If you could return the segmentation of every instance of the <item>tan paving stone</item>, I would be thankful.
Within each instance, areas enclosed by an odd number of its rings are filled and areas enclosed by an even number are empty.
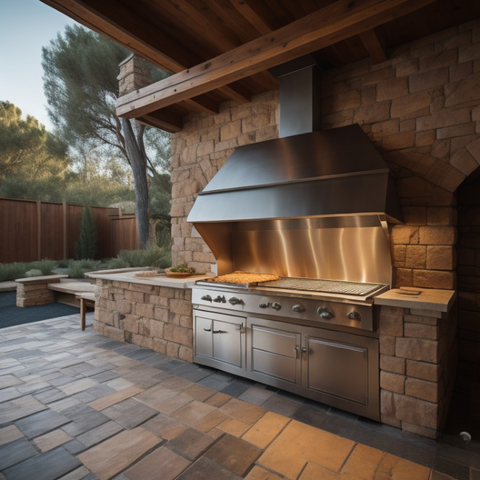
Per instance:
[[[179,392],[183,391],[192,386],[196,384],[188,380],[178,377],[171,376],[160,383],[160,385],[174,391]]]
[[[227,417],[225,420],[216,427],[220,430],[230,434],[236,437],[241,437],[250,427],[250,425],[234,418]]]
[[[73,439],[72,437],[59,428],[49,433],[36,438],[34,442],[41,451],[45,452],[64,444]]]
[[[369,480],[373,478],[383,458],[384,453],[381,451],[361,444],[357,444],[341,470],[342,480]]]
[[[19,439],[23,437],[23,435],[21,431],[14,425],[11,425],[0,429],[0,446],[4,445]]]
[[[151,432],[141,427],[138,427],[132,430],[122,432],[79,455],[78,459],[89,469],[102,480],[111,478],[126,468],[160,442],[160,438],[155,435]]]
[[[257,421],[268,411],[263,408],[233,398],[225,404],[220,408],[220,411],[245,423],[252,425]]]
[[[204,402],[208,405],[217,406],[215,407],[220,407],[232,399],[232,397],[228,395],[219,392],[214,395]]]
[[[327,469],[319,465],[309,462],[306,466],[299,478],[299,480],[343,480],[344,477],[337,473]],[[369,480],[373,480],[374,476],[370,477],[369,476]],[[360,477],[357,478],[360,480]]]
[[[198,421],[191,425],[196,429],[205,433],[209,432],[211,430],[228,418],[225,414],[216,409],[210,413],[202,418]]]
[[[254,466],[254,467],[245,478],[245,480],[282,480],[282,477],[281,477],[258,466]],[[321,477],[316,477],[319,478]]]
[[[143,459],[138,463],[123,473],[124,477],[131,480],[173,480],[192,463],[166,447],[160,447]]]
[[[184,390],[181,394],[190,397],[194,399],[202,402],[207,399],[213,396],[216,392],[215,390],[205,387],[201,385],[193,384],[193,385]]]
[[[267,449],[256,463],[289,478],[297,478],[307,462],[313,462],[333,471],[339,471],[341,467],[351,452],[355,445],[353,441],[343,438],[296,421],[291,421]]]
[[[134,386],[135,385],[131,382],[123,378],[116,378],[106,383],[106,385],[118,391]]]
[[[9,374],[11,375],[1,375],[0,378],[0,389],[2,389],[18,385],[25,383],[23,382],[25,381],[21,380],[14,375]]]
[[[68,475],[63,476],[57,480],[80,480],[90,474],[90,471],[84,466],[82,466],[67,474]]]
[[[281,431],[290,420],[288,417],[271,412],[268,412],[259,420],[243,435],[243,439],[263,449],[267,447]]]
[[[387,453],[383,457],[376,472],[376,476],[379,480],[388,479],[428,480],[429,480],[431,471],[429,468]]]
[[[142,427],[150,431],[161,438],[168,440],[172,440],[188,428],[184,424],[172,419],[165,415],[159,414],[142,425]]]
[[[212,406],[203,403],[196,400],[192,400],[191,397],[187,397],[190,401],[189,403],[172,414],[172,418],[174,418],[188,425],[192,425],[199,421],[207,415],[217,409]]]
[[[144,390],[136,386],[132,386],[127,388],[108,395],[89,403],[88,405],[96,410],[100,411],[133,396],[143,392]]]

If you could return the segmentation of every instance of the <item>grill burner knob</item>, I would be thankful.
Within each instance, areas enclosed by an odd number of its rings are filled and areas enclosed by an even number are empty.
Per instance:
[[[269,307],[269,303],[260,303],[259,306],[259,308],[264,309],[268,308]]]
[[[226,300],[224,296],[222,296],[218,295],[213,301],[213,302],[220,303],[226,303]]]
[[[229,299],[229,303],[232,305],[237,305],[245,303],[240,299],[236,297],[233,297]]]
[[[277,302],[273,302],[271,305],[271,306],[274,310],[278,311],[282,308],[281,304]]]
[[[335,317],[335,315],[333,311],[327,308],[323,307],[319,307],[317,310],[317,314],[323,319],[325,320],[329,320]]]
[[[212,302],[212,299],[210,295],[205,295],[201,297],[201,300],[203,300],[207,301]]]
[[[354,310],[353,310],[347,314],[347,316],[349,319],[357,321],[361,321],[361,317],[362,318],[360,313]]]
[[[306,309],[303,305],[299,304],[297,304],[292,307],[292,311],[293,311],[297,313],[302,313],[306,311]]]

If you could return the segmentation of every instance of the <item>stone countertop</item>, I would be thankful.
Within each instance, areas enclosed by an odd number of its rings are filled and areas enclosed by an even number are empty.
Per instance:
[[[139,277],[135,276],[135,273],[139,273],[140,269],[135,271],[128,271],[112,273],[107,271],[97,272],[90,272],[84,275],[90,278],[95,279],[114,281],[132,283],[146,285],[183,289],[191,288],[195,281],[207,278],[212,275],[194,275],[184,278],[177,278],[167,277],[164,273],[157,276],[149,277]]]
[[[457,296],[456,290],[447,290],[431,289],[412,287],[401,287],[401,289],[392,289],[375,297],[374,304],[379,305],[426,310],[442,312],[448,312],[453,304]],[[399,292],[411,292],[408,294]],[[412,294],[412,293],[421,292],[418,294]]]

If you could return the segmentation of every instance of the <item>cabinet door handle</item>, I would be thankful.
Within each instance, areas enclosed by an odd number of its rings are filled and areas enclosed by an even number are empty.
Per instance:
[[[213,330],[210,328],[203,328],[204,331],[209,332]]]
[[[295,354],[295,358],[298,358],[299,356],[299,346],[295,346],[293,350],[294,350]]]
[[[213,330],[213,334],[225,333],[227,333],[221,330],[216,330],[218,331]]]

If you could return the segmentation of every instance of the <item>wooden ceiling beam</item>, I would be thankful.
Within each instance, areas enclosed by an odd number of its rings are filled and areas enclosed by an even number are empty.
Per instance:
[[[388,58],[386,51],[378,36],[375,31],[373,29],[365,31],[359,34],[360,39],[367,51],[372,60],[376,64],[381,63],[387,60]]]
[[[165,110],[159,110],[143,116],[135,118],[135,121],[141,124],[163,130],[169,133],[176,133],[181,131],[183,126],[182,117],[172,112],[169,112]]]
[[[265,20],[263,20],[247,2],[246,0],[229,0],[232,5],[249,23],[253,25],[258,32],[263,35],[269,34],[273,29]]]
[[[95,8],[83,0],[69,0],[65,1],[49,0],[40,0],[44,3],[58,10],[89,28],[107,37],[149,61],[163,70],[170,73],[177,73],[186,69],[184,63],[198,63],[198,58],[192,58],[192,53],[172,42],[171,39],[151,25],[138,20],[131,11],[120,5],[116,5],[114,9],[110,8],[106,13],[99,10],[104,2],[96,0]],[[219,104],[205,96],[198,96],[194,99],[188,99],[189,106],[195,111],[210,113],[219,113]],[[241,98],[243,103],[249,101],[251,93],[233,88],[225,90],[224,94],[229,98],[237,100]],[[162,52],[150,43],[152,38],[156,38],[156,42],[162,45]],[[176,58],[182,57],[181,62]]]
[[[353,2],[349,0],[340,0],[314,13],[208,61],[149,86],[122,97],[117,101],[117,116],[136,117],[210,91],[301,56],[315,51],[368,30],[428,5],[437,0],[367,0],[360,2]]]

